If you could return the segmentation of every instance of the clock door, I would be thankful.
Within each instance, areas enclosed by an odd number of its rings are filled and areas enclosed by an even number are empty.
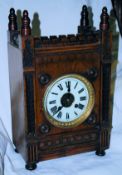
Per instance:
[[[98,89],[100,85],[101,78],[99,73],[100,67],[100,60],[99,55],[94,51],[94,47],[87,51],[87,54],[83,54],[83,50],[87,48],[82,48],[81,45],[76,48],[81,50],[77,52],[69,52],[66,48],[66,52],[62,51],[60,47],[59,53],[55,52],[55,47],[49,51],[45,49],[44,53],[43,49],[37,52],[36,61],[36,84],[37,90],[36,94],[37,98],[37,108],[36,127],[37,133],[41,136],[43,136],[43,128],[49,128],[44,131],[47,135],[59,133],[75,131],[81,129],[89,128],[93,128],[95,124],[99,122],[99,111],[100,111],[99,107],[100,98]],[[74,50],[74,47],[69,48]],[[91,54],[91,50],[93,52],[91,56]]]

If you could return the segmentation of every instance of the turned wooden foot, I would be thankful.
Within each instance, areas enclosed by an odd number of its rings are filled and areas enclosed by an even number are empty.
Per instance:
[[[37,167],[36,163],[27,163],[25,167],[26,167],[27,170],[35,170]]]
[[[105,156],[106,153],[105,150],[97,150],[96,153],[97,156]]]
[[[15,152],[18,153],[19,153],[17,149],[18,148],[15,148]]]

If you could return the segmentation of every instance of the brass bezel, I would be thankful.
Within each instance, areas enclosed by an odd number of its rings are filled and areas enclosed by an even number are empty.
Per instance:
[[[69,75],[62,76],[59,78],[53,81],[49,86],[45,92],[43,100],[43,106],[45,115],[48,121],[55,126],[61,128],[72,128],[77,126],[84,122],[89,116],[94,106],[95,100],[95,94],[94,89],[91,83],[84,77],[80,75],[76,74],[67,74]],[[46,101],[48,94],[50,90],[56,82],[60,81],[61,80],[65,78],[75,78],[83,82],[85,85],[88,91],[89,95],[89,101],[85,111],[84,112],[80,117],[72,121],[68,122],[62,122],[58,121],[55,119],[48,113],[47,108]]]

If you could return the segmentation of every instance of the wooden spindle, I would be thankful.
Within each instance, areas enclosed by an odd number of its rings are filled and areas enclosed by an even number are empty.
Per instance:
[[[28,16],[28,11],[26,10],[23,11],[22,25],[21,32],[22,36],[27,36],[31,35],[31,31],[30,22],[30,18]]]
[[[105,6],[102,10],[101,19],[100,26],[100,30],[105,31],[109,30],[109,16],[107,10],[107,9]]]
[[[88,15],[89,15],[87,6],[85,4],[82,8],[81,16],[80,25],[79,27],[78,25],[78,32],[79,34],[84,33],[85,34],[90,31],[89,20]]]
[[[85,4],[82,8],[81,17],[81,23],[80,24],[82,28],[86,29],[89,25],[88,12],[87,6]]]
[[[10,13],[8,17],[9,18],[8,29],[10,31],[17,31],[17,16],[16,16],[14,8],[11,8],[10,11]]]

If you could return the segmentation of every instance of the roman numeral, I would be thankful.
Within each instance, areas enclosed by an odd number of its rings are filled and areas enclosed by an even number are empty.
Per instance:
[[[61,84],[59,84],[58,87],[62,92],[63,88]]]
[[[82,110],[84,107],[84,105],[79,103],[80,104],[75,104],[75,108],[78,108]]]
[[[51,108],[51,112],[53,113],[54,116],[57,112],[57,106],[55,106]]]
[[[52,92],[53,95],[58,95],[58,93]]]
[[[61,118],[62,116],[62,112],[60,111],[57,116],[57,118]]]
[[[82,110],[84,107],[84,105],[83,104],[79,104],[78,107],[78,108]]]
[[[84,90],[84,88],[83,88],[77,92],[79,93],[79,94],[83,92]]]
[[[49,104],[55,104],[56,102],[56,100],[52,100],[54,101],[49,101]]]
[[[74,112],[75,115],[78,115],[77,112]]]
[[[78,82],[77,82],[74,87],[75,90],[78,84]]]
[[[66,113],[66,119],[69,119],[70,118],[69,113]]]
[[[67,88],[70,88],[71,84],[71,82],[69,81],[67,82],[65,82]]]
[[[82,101],[86,100],[86,96],[82,96],[84,97],[80,97],[80,101]]]

